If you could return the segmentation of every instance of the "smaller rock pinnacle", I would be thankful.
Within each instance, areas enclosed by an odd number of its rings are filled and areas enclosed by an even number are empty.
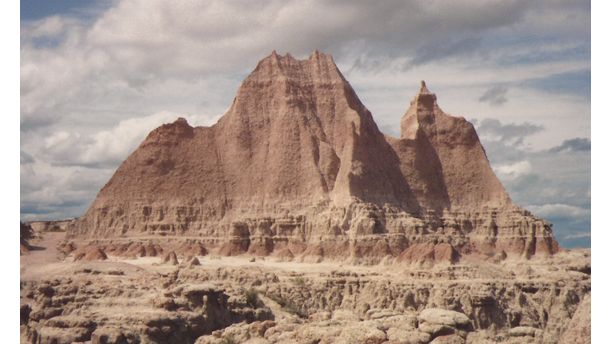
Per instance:
[[[421,80],[421,85],[419,93],[423,94],[424,93],[430,93],[430,91],[428,89],[424,80]]]

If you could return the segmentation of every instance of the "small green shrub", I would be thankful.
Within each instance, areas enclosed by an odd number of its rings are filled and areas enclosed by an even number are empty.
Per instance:
[[[259,296],[258,295],[258,291],[257,291],[253,289],[249,289],[244,291],[244,294],[246,299],[246,303],[253,308],[257,308],[260,304]]]
[[[281,306],[282,310],[288,313],[293,314],[301,318],[307,318],[308,316],[309,315],[301,311],[300,307],[291,301],[280,296],[275,294],[267,294],[266,296],[271,299],[277,303]]]
[[[299,317],[304,319],[308,317],[308,315],[306,313],[302,312],[300,308],[298,306],[291,302],[288,302],[282,309],[285,311],[291,314],[293,314]]]
[[[305,281],[303,277],[297,277],[293,279],[293,283],[298,286],[303,286],[305,285]]]

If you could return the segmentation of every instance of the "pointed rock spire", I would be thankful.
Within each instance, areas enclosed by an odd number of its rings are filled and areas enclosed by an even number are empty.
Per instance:
[[[426,109],[431,111],[436,103],[436,95],[429,90],[426,85],[427,84],[422,79],[420,88],[418,94],[414,97],[411,103],[411,107],[413,105],[425,107]]]
[[[423,80],[421,80],[421,84],[419,92],[419,94],[431,94],[431,93],[428,88],[427,89],[426,82]]]
[[[422,80],[420,84],[420,88],[417,94],[413,98],[407,111],[401,121],[401,137],[404,138],[415,139],[419,127],[421,122],[431,120],[435,109],[437,106],[436,95],[427,88],[425,81]]]
[[[315,49],[311,54],[309,57],[309,60],[316,60],[320,59],[322,56],[326,56],[317,49]]]

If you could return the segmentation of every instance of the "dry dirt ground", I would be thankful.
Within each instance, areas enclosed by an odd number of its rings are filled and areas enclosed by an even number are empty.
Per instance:
[[[381,264],[370,266],[343,264],[327,260],[317,263],[282,261],[277,258],[244,256],[224,257],[209,255],[194,258],[178,256],[178,266],[163,262],[162,257],[143,257],[132,259],[110,256],[106,260],[78,261],[56,249],[65,233],[46,232],[30,243],[38,248],[21,257],[21,339],[22,343],[277,343],[587,343],[590,338],[590,250],[563,251],[550,259],[507,261],[500,263],[465,263],[427,267],[413,265]]]

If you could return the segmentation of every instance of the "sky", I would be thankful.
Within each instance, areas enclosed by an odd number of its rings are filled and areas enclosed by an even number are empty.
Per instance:
[[[464,117],[473,122],[496,173],[515,202],[552,223],[557,240],[565,247],[590,247],[591,223],[591,39],[590,1],[469,1],[371,1],[349,0],[327,1],[199,1],[125,0],[83,1],[21,0],[21,56],[20,179],[22,220],[69,218],[81,216],[119,165],[155,127],[183,116],[193,125],[212,125],[227,110],[242,80],[255,68],[257,62],[274,51],[304,58],[316,49],[332,54],[340,69],[373,115],[381,131],[398,137],[400,120],[423,79],[436,94],[441,108],[449,114]]]

